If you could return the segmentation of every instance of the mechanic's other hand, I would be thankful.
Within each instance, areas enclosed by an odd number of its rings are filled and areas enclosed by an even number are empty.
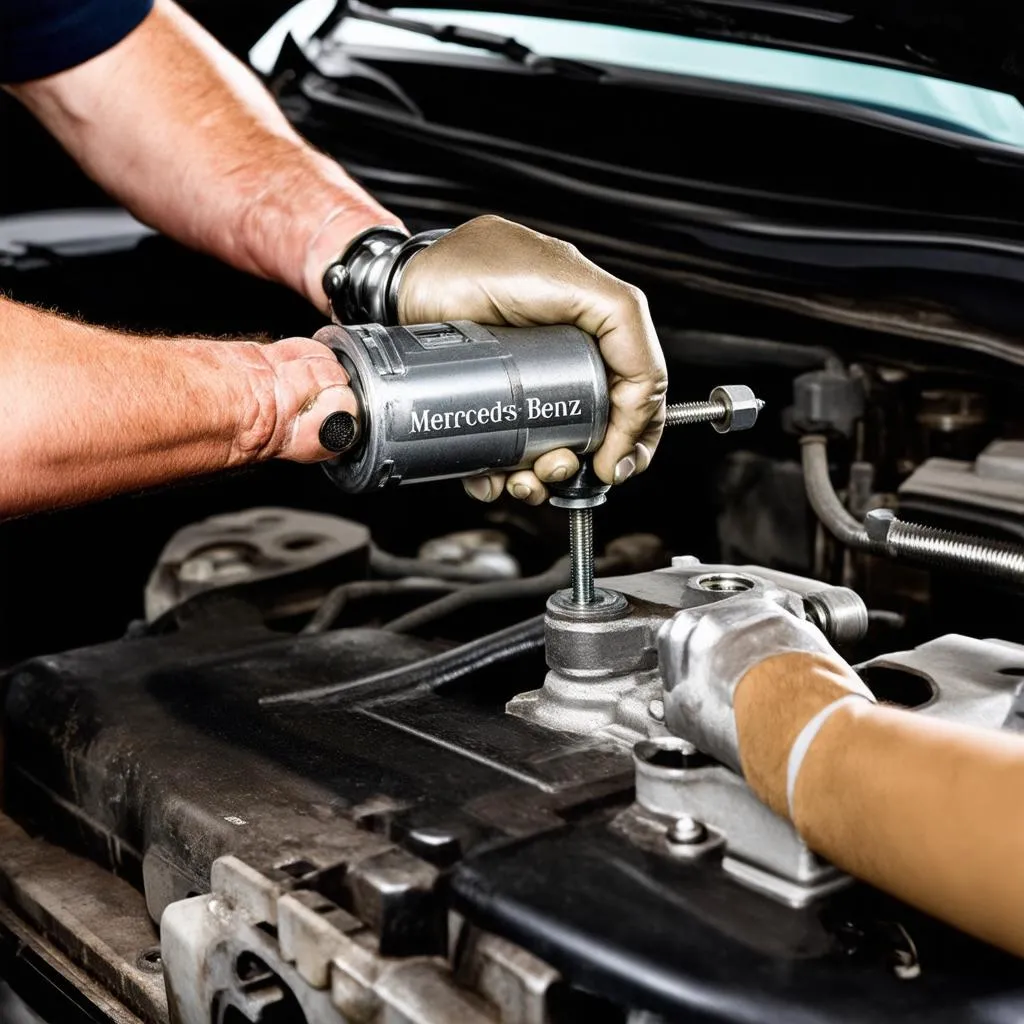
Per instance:
[[[404,274],[398,299],[399,320],[405,324],[465,319],[487,324],[526,326],[572,323],[596,338],[608,369],[611,406],[608,430],[592,461],[599,477],[607,483],[621,483],[647,467],[658,444],[664,424],[667,377],[665,362],[643,293],[606,272],[582,256],[574,246],[495,216],[482,216],[459,226],[412,258]],[[547,499],[545,483],[564,479],[577,471],[578,461],[571,451],[562,449],[543,455],[530,470],[472,478],[464,482],[468,493],[481,500],[495,500],[505,487],[514,496],[536,505]]]
[[[332,351],[323,343],[307,338],[291,338],[260,347],[260,353],[272,370],[274,421],[266,448],[267,455],[303,463],[322,461],[335,455],[320,445],[319,432],[324,420],[333,413],[346,412],[358,418],[359,412],[357,400],[349,385],[349,377]]]
[[[733,702],[739,685],[755,667],[785,655],[807,655],[793,664],[778,662],[791,677],[798,667],[812,679],[815,667],[826,667],[829,686],[817,703],[822,705],[847,692],[875,699],[815,625],[799,616],[794,602],[789,610],[768,597],[743,595],[681,611],[663,625],[658,635],[659,664],[665,687],[665,721],[670,730],[736,771],[741,772],[741,753]],[[821,707],[813,705],[804,721],[809,720]],[[760,724],[770,730],[774,723],[767,721]]]

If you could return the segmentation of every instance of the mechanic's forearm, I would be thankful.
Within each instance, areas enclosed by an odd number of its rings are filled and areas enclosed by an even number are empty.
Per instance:
[[[258,344],[178,339],[141,338],[94,328],[0,298],[0,412],[3,442],[0,446],[0,518],[83,501],[191,475],[210,472],[269,456],[268,441],[275,429],[275,377]]]
[[[1024,956],[1024,881],[1018,868],[1024,857],[1024,742],[1017,736],[938,721],[903,710],[854,700],[826,720],[805,756],[793,794],[794,823],[811,847],[844,870],[968,932]],[[842,669],[811,664],[807,655],[780,655],[750,671],[737,692],[736,711],[744,769],[758,793],[776,809],[785,812],[785,768],[792,743],[804,723],[841,691],[831,692],[827,676]]]
[[[91,176],[145,222],[191,246],[207,251],[242,269],[288,284],[324,308],[320,279],[324,264],[366,226],[401,223],[352,181],[334,161],[303,143],[257,78],[170,0],[159,0],[145,21],[113,49],[75,68],[12,90],[47,126]]]

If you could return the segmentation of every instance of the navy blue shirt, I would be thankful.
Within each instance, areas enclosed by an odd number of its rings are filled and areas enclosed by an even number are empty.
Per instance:
[[[0,83],[17,83],[54,74],[82,63],[114,46],[140,23],[152,7],[153,0],[0,0]]]

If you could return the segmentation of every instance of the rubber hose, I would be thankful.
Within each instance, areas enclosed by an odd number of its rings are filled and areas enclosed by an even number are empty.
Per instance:
[[[861,550],[878,550],[878,546],[871,541],[864,526],[853,517],[842,504],[831,482],[827,454],[827,439],[820,435],[808,435],[801,438],[803,474],[807,498],[819,520],[832,535],[844,545]]]
[[[416,685],[433,689],[483,669],[543,648],[545,639],[544,616],[539,615],[502,630],[416,662],[355,680],[264,697],[258,702],[264,706],[321,705],[352,697],[355,691],[405,690]]]
[[[344,608],[352,601],[375,596],[419,591],[448,593],[458,588],[461,584],[444,580],[410,578],[399,580],[361,580],[347,582],[335,587],[329,592],[301,631],[303,635],[319,634],[331,628]]]
[[[384,628],[394,632],[407,633],[447,616],[470,605],[531,597],[546,597],[554,591],[568,586],[570,578],[570,558],[566,556],[558,560],[544,572],[531,577],[482,583],[466,587],[425,604],[385,624]]]

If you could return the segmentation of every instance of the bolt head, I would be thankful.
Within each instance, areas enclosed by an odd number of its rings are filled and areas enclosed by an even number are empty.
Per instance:
[[[895,514],[892,510],[882,508],[869,511],[864,518],[864,526],[871,541],[880,544],[886,544],[892,524],[895,519]]]
[[[757,398],[752,389],[744,385],[719,386],[712,391],[709,400],[713,402],[723,402],[730,411],[723,420],[713,422],[712,425],[717,432],[722,433],[751,429],[756,423],[760,412],[763,407],[763,401]]]
[[[666,836],[670,844],[680,846],[689,846],[696,845],[704,841],[707,836],[707,830],[702,823],[687,815],[683,815],[675,820],[669,827]]]

